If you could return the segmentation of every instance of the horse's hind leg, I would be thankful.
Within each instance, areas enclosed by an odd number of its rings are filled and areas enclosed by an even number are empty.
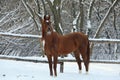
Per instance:
[[[89,62],[89,60],[86,53],[85,52],[81,52],[81,53],[85,67],[87,73],[88,72]]]
[[[79,50],[75,50],[77,51],[74,51],[74,54],[79,68],[80,72],[81,72],[82,67],[81,66],[81,62]]]
[[[52,56],[51,55],[47,55],[49,66],[50,71],[50,75],[53,76],[52,65]]]

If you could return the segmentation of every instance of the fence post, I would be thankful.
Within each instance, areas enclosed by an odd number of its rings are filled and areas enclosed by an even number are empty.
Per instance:
[[[64,67],[64,62],[60,62],[60,73],[63,73]]]

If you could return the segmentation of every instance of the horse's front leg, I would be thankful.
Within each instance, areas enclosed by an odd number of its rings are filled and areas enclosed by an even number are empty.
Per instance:
[[[54,55],[54,75],[57,76],[57,72],[56,67],[57,69],[57,64],[58,56],[56,55]]]
[[[53,76],[52,65],[52,56],[51,55],[47,55],[49,65],[50,75]]]

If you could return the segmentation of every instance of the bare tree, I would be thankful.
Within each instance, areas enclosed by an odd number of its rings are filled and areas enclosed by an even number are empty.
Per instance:
[[[91,30],[91,19],[93,7],[93,5],[95,1],[96,0],[91,0],[91,2],[89,6],[87,18],[87,29],[86,33],[89,37],[89,33]]]
[[[61,0],[54,0],[53,3],[49,0],[45,0],[47,1],[49,5],[51,10],[54,17],[55,30],[61,34],[63,34],[62,26],[60,25],[62,25],[60,12],[61,10]]]
[[[98,28],[94,36],[94,38],[97,38],[100,32],[100,31],[102,28],[107,18],[112,10],[112,9],[118,1],[119,0],[115,0],[108,10],[105,16],[98,27]],[[95,44],[91,44],[91,52],[92,54],[92,49],[94,45]]]
[[[8,3],[8,0],[0,0],[0,35],[4,35],[6,33],[12,33],[7,35],[7,37],[5,36],[0,36],[0,53],[3,54],[9,55],[26,56],[31,55],[29,56],[36,55],[41,55],[40,52],[42,53],[42,50],[40,44],[40,39],[36,39],[36,37],[32,38],[29,38],[25,35],[28,38],[19,37],[9,37],[12,36],[11,34],[22,34],[37,35],[41,35],[41,25],[40,20],[45,14],[50,13],[52,23],[54,20],[54,23],[56,31],[63,33],[62,29],[64,29],[64,34],[69,33],[72,28],[76,27],[77,31],[86,31],[86,30],[91,33],[89,33],[89,38],[108,38],[114,40],[119,39],[120,37],[120,33],[119,29],[120,21],[119,15],[120,7],[119,9],[120,4],[119,0],[71,0],[73,1],[67,0],[10,0]],[[119,56],[120,48],[118,43],[110,43],[104,44],[96,43],[94,46],[93,50],[93,54],[92,56],[97,59],[115,59],[120,58]],[[99,42],[101,42],[105,41],[101,39],[101,41]],[[90,28],[87,27],[92,27]],[[115,39],[112,38],[117,38]]]

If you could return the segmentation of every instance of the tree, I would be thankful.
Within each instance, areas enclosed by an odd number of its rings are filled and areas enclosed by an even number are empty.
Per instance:
[[[47,1],[49,5],[51,10],[54,17],[54,19],[55,29],[58,33],[63,34],[63,31],[61,25],[62,25],[61,18],[61,13],[60,15],[61,7],[61,0],[54,0],[53,3],[49,0],[45,0]]]
[[[99,26],[98,27],[98,28],[93,38],[97,38],[100,32],[100,31],[102,28],[107,18],[112,10],[112,9],[118,1],[119,0],[115,0],[111,6],[110,7],[105,16],[102,20]],[[94,45],[95,44],[91,44],[91,51],[92,51],[92,49]],[[92,53],[92,52],[91,52],[91,53]]]

